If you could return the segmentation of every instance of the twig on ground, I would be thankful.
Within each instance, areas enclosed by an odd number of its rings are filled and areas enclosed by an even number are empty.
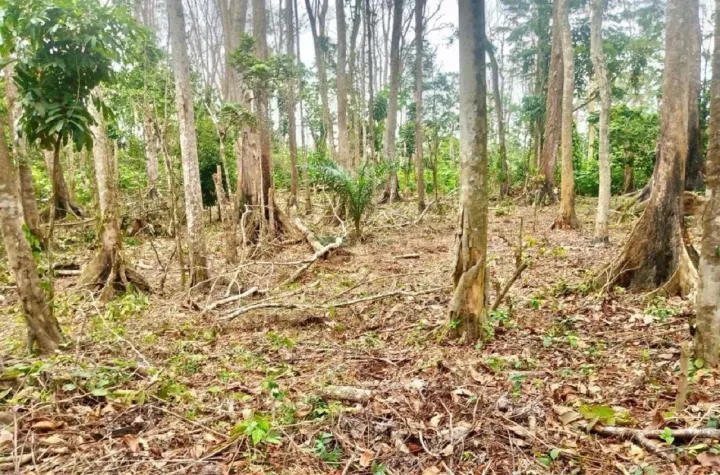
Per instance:
[[[220,306],[240,300],[246,298],[255,294],[259,291],[258,287],[251,287],[244,292],[216,301],[205,307],[205,309],[201,312],[204,314]]]
[[[449,289],[449,287],[445,286],[416,292],[411,292],[399,290],[371,296],[363,297],[343,302],[339,302],[332,304],[309,304],[295,303],[269,302],[252,304],[235,310],[226,315],[222,320],[231,320],[239,316],[254,310],[268,308],[309,310],[307,309],[323,309],[347,307],[360,303],[379,300],[396,296],[405,296],[414,297],[437,292],[443,290]]]

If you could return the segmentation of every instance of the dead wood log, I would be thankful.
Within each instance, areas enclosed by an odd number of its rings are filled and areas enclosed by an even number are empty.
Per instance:
[[[325,398],[362,403],[369,401],[373,395],[372,391],[366,389],[348,386],[329,386],[322,389],[320,393]]]
[[[240,300],[246,298],[255,294],[259,291],[258,287],[251,287],[244,292],[216,301],[207,306],[203,311],[202,314],[205,314],[210,311],[220,306]]]

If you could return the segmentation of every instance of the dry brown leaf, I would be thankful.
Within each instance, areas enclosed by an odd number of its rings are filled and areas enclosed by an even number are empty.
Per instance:
[[[38,431],[50,431],[55,430],[63,426],[63,421],[54,421],[47,419],[40,419],[32,424],[32,428]]]
[[[565,425],[567,425],[582,418],[582,415],[578,412],[571,408],[566,406],[559,406],[557,405],[552,407],[554,411],[557,415],[559,420]]]
[[[448,444],[440,453],[441,455],[446,456],[451,456],[454,452],[454,448],[452,444]]]
[[[371,449],[366,449],[362,454],[359,460],[359,462],[360,466],[364,468],[370,466],[373,460],[375,455],[374,451],[370,450]]]
[[[64,439],[63,439],[57,435],[52,435],[50,436],[45,438],[41,440],[42,444],[51,446],[64,444],[65,443]]]
[[[422,473],[422,475],[437,475],[441,473],[441,470],[434,466],[430,466],[432,467],[425,468]]]
[[[711,454],[708,452],[703,452],[697,455],[696,460],[704,467],[720,467],[720,455]]]
[[[444,415],[442,414],[437,414],[431,418],[430,422],[430,426],[434,428],[438,427],[441,420],[443,419]]]
[[[140,447],[137,439],[134,435],[128,434],[123,436],[122,435],[122,439],[126,446],[127,446],[131,453],[137,453],[140,451]]]

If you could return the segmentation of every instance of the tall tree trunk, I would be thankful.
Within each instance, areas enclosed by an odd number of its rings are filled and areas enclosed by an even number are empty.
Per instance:
[[[300,124],[301,130],[301,145],[303,157],[303,185],[305,189],[305,214],[311,213],[312,209],[311,192],[309,176],[309,170],[306,145],[305,140],[305,124],[303,118],[303,83],[302,77],[297,83],[299,87]],[[293,0],[294,4],[294,11],[296,28],[295,31],[296,36],[297,64],[302,66],[299,29],[300,31],[298,0]]]
[[[190,77],[189,62],[188,58],[182,0],[167,0],[169,33],[172,51],[173,67],[175,77],[176,105],[180,132],[180,136],[186,216],[187,221],[190,276],[190,283],[191,287],[206,281],[208,276],[206,249],[203,225],[203,209],[201,192],[196,131]]]
[[[296,206],[298,189],[297,138],[295,111],[296,78],[293,73],[288,80],[287,88],[287,102],[289,146],[291,174],[290,206]],[[295,32],[293,0],[286,0],[286,5],[285,12],[286,16],[287,42],[287,54],[293,66],[296,64],[295,57]]]
[[[662,286],[667,293],[690,294],[697,282],[697,272],[683,240],[683,202],[684,168],[688,152],[688,96],[690,92],[690,39],[686,33],[690,27],[692,13],[685,0],[668,0],[666,7],[666,40],[661,128],[654,181],[647,206],[630,234],[622,251],[615,260],[599,273],[597,278],[600,283],[605,282],[610,286],[634,287],[647,289]]]
[[[374,46],[373,41],[373,34],[374,16],[370,6],[370,0],[365,0],[365,21],[367,48],[368,76],[368,128],[370,148],[370,159],[375,164],[375,140],[374,99],[374,84],[375,80],[374,67],[373,50]]]
[[[688,7],[692,13],[691,26],[687,33],[690,41],[690,59],[689,63],[690,81],[688,134],[689,148],[685,176],[685,190],[695,190],[703,186],[703,176],[702,171],[704,159],[702,148],[702,132],[700,128],[700,97],[702,93],[701,72],[702,42],[702,35],[700,23],[699,5],[698,0],[688,0]]]
[[[492,83],[498,132],[500,171],[500,199],[502,200],[507,196],[509,189],[509,181],[507,157],[505,131],[505,122],[503,102],[500,86],[500,81],[499,68],[494,51],[493,45],[486,39],[487,52],[490,60],[492,79]]]
[[[157,183],[159,178],[158,157],[158,143],[157,139],[153,133],[153,129],[149,112],[145,112],[143,124],[144,125],[145,147],[145,154],[147,181],[147,189],[146,194],[149,199],[156,199],[159,195],[157,188]]]
[[[404,0],[393,0],[393,14],[390,59],[390,87],[388,101],[388,109],[384,142],[384,150],[385,160],[389,169],[387,182],[381,202],[396,202],[402,200],[399,191],[399,186],[397,173],[396,154],[395,150],[398,108],[398,100],[400,81],[400,43],[401,37],[403,8]]]
[[[464,337],[467,342],[474,342],[482,336],[482,328],[486,318],[488,296],[486,260],[487,256],[487,214],[488,210],[487,173],[488,164],[485,54],[487,50],[485,43],[485,0],[459,0],[460,76],[461,167],[460,214],[460,226],[456,244],[454,274],[454,292],[450,307],[451,327],[455,336]]]
[[[330,113],[328,87],[325,56],[325,52],[323,46],[325,27],[325,20],[328,7],[328,0],[322,0],[322,5],[318,5],[317,11],[313,10],[310,0],[305,0],[313,40],[317,73],[320,92],[323,121],[325,128],[325,135],[330,156],[335,159],[334,131],[332,117]]]
[[[554,174],[558,149],[561,140],[562,108],[564,85],[563,62],[562,21],[560,8],[562,2],[558,0],[553,3],[552,45],[546,102],[546,106],[544,123],[545,127],[540,160],[540,167],[544,176],[544,183],[539,198],[540,203],[544,202],[546,197],[552,204],[556,201],[554,190]]]
[[[347,119],[348,99],[347,68],[347,43],[346,24],[344,4],[344,0],[335,0],[337,33],[337,65],[336,78],[337,88],[338,142],[338,160],[339,165],[347,169],[351,168],[349,161],[350,157],[349,139]]]
[[[149,285],[143,277],[127,265],[122,254],[122,242],[117,203],[117,186],[114,176],[114,157],[108,137],[107,130],[103,116],[94,106],[91,101],[90,112],[95,122],[92,131],[94,136],[93,155],[99,200],[101,227],[100,247],[94,257],[84,268],[79,280],[81,286],[102,288],[101,300],[109,300],[114,294],[116,290],[128,290],[129,286],[133,285],[140,290],[149,291]],[[95,91],[95,95],[99,95],[99,91]]]
[[[61,330],[42,289],[32,252],[23,230],[23,221],[21,204],[17,192],[17,185],[5,136],[4,118],[0,118],[0,227],[9,264],[16,282],[17,290],[22,304],[24,315],[28,328],[28,345],[31,350],[35,342],[41,353],[50,353],[56,350],[62,339]]]
[[[602,26],[606,0],[592,0],[591,9],[591,53],[595,79],[598,88],[600,99],[599,142],[599,194],[595,233],[593,243],[603,245],[609,244],[608,214],[610,209],[611,187],[611,165],[610,156],[609,125],[611,101],[609,83],[605,56],[603,50]]]
[[[562,118],[561,143],[562,167],[561,184],[561,194],[560,215],[555,219],[554,227],[576,229],[580,227],[575,212],[575,194],[573,164],[573,146],[572,141],[573,119],[574,77],[574,56],[569,17],[569,0],[562,0],[562,11],[560,17],[562,40],[564,78],[563,79]]]
[[[423,118],[422,113],[423,91],[423,17],[425,0],[416,0],[415,9],[415,41],[416,45],[415,72],[415,100],[416,104],[415,115],[415,150],[416,172],[416,184],[418,196],[418,209],[421,213],[426,207],[425,198],[424,164],[423,149]]]
[[[708,198],[702,222],[703,233],[698,271],[699,277],[699,286],[695,306],[697,315],[696,320],[695,348],[697,357],[701,357],[711,366],[720,366],[720,21],[715,21],[714,48],[712,59],[712,71],[709,137],[706,180]],[[715,0],[715,19],[720,18],[720,0]]]
[[[40,223],[40,217],[37,206],[32,175],[27,148],[27,142],[25,137],[18,137],[14,124],[21,113],[17,103],[17,88],[13,79],[14,64],[10,63],[5,68],[6,98],[9,119],[8,124],[8,130],[12,145],[12,155],[18,171],[18,184],[24,220],[29,232],[44,246],[44,238]]]

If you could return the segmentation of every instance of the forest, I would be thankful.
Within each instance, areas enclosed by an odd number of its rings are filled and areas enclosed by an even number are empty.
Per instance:
[[[599,474],[720,474],[720,0],[0,0],[0,297],[0,474],[364,474],[371,475]]]

